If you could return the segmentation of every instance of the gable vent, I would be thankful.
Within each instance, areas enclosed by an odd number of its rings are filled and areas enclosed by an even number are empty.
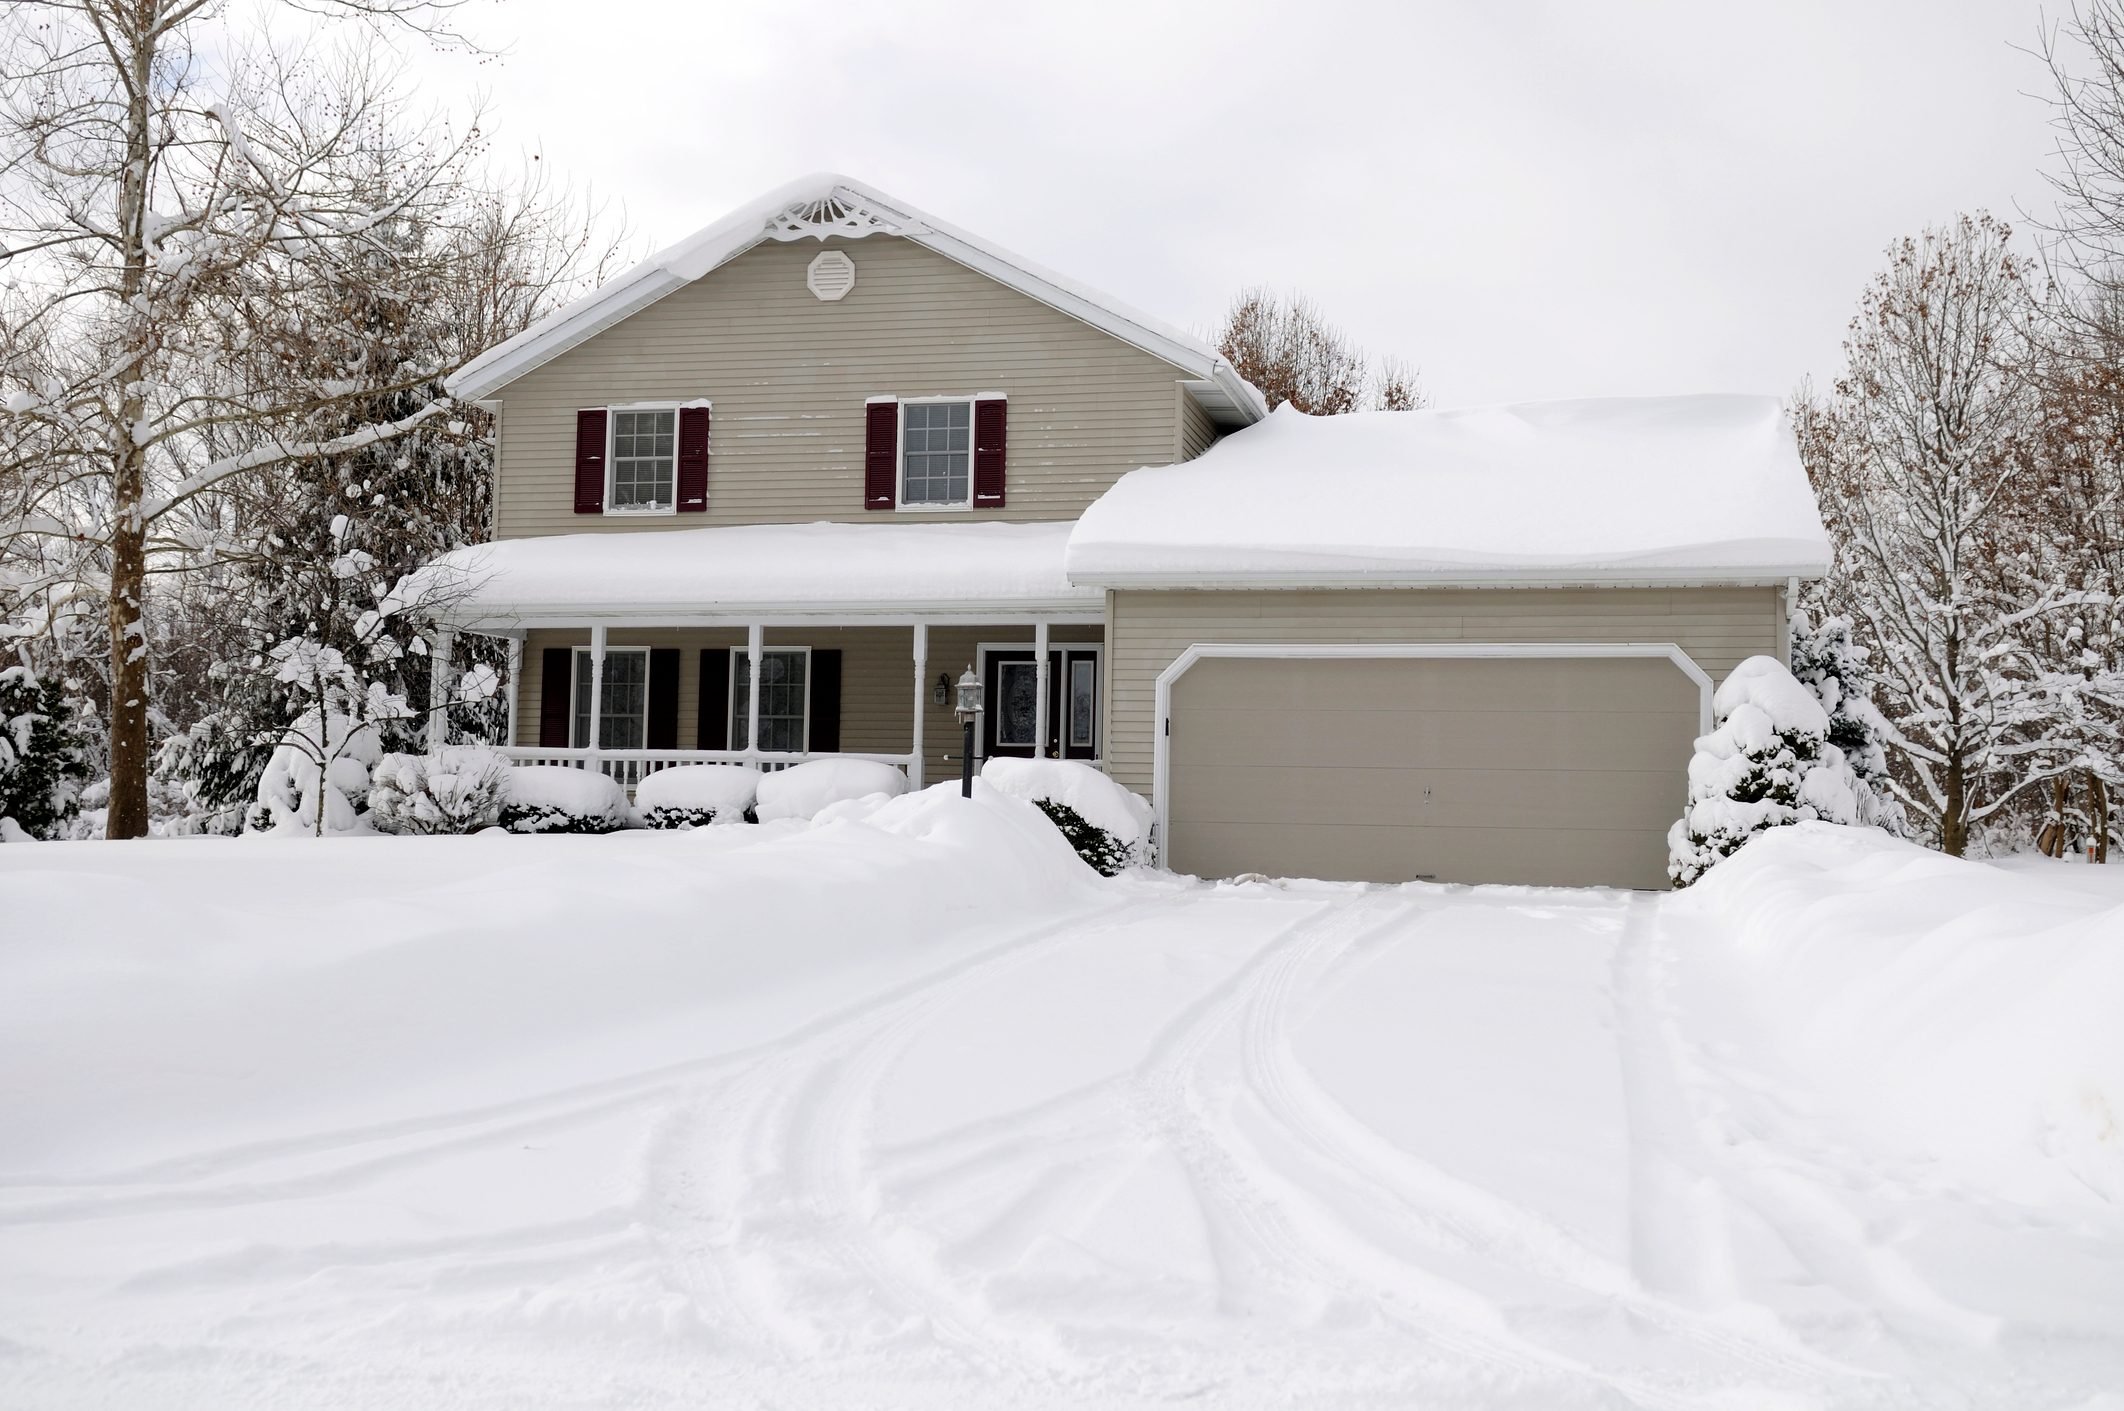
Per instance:
[[[855,265],[847,253],[837,250],[820,252],[807,267],[806,283],[808,288],[821,301],[837,301],[846,295],[854,286],[856,275]]]

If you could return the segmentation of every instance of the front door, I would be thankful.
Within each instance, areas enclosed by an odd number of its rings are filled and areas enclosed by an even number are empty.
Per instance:
[[[1098,758],[1098,652],[1093,648],[1064,646],[1049,650],[1047,757],[1089,760]],[[984,756],[1034,757],[1035,753],[1037,682],[1035,655],[1031,650],[999,650],[986,653],[985,680],[986,706],[983,729]]]

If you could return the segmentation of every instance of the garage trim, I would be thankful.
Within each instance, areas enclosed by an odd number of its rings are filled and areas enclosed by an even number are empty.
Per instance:
[[[1195,643],[1188,647],[1156,677],[1153,759],[1154,818],[1158,850],[1162,858],[1170,845],[1170,741],[1172,688],[1199,661],[1216,658],[1379,659],[1412,658],[1460,659],[1501,658],[1665,658],[1682,671],[1699,689],[1699,734],[1709,734],[1713,727],[1713,683],[1709,675],[1675,643],[1627,642],[1623,643],[1449,642],[1429,643]]]

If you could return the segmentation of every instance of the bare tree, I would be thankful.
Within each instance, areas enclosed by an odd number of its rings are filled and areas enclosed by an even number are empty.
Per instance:
[[[432,384],[441,368],[348,366],[286,386],[278,374],[333,341],[331,286],[392,275],[395,230],[440,219],[479,142],[476,129],[412,121],[375,44],[288,51],[265,44],[232,48],[210,0],[55,0],[13,5],[0,32],[10,58],[0,85],[0,228],[7,299],[0,358],[0,552],[9,558],[8,606],[49,622],[51,604],[100,600],[108,637],[109,837],[138,837],[147,830],[151,687],[148,665],[148,587],[159,556],[198,550],[187,508],[231,480],[302,457],[346,451],[401,435],[450,410],[438,396],[391,422],[325,431],[346,404]],[[356,0],[311,10],[436,26],[451,4]]]
[[[1257,286],[1242,292],[1233,302],[1218,339],[1220,350],[1243,377],[1261,391],[1272,409],[1287,404],[1311,415],[1337,415],[1366,408],[1369,358],[1304,295],[1283,296]],[[1403,361],[1385,359],[1370,404],[1385,410],[1407,410],[1424,404],[1415,371]]]

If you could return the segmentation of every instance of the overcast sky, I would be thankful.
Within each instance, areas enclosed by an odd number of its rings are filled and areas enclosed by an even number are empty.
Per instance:
[[[1363,345],[1416,362],[1437,405],[1582,395],[1723,390],[1786,392],[1803,373],[1829,377],[1852,305],[1887,241],[1964,209],[2043,210],[2050,144],[2036,44],[2042,11],[2018,0],[1847,0],[1843,3],[1343,3],[1339,0],[1005,4],[915,0],[860,4],[516,0],[476,11],[474,32],[510,50],[498,65],[421,58],[436,97],[482,85],[503,149],[524,148],[623,208],[645,243],[678,240],[738,202],[812,170],[841,170],[1180,326],[1210,328],[1236,288],[1256,281],[1308,292]]]

